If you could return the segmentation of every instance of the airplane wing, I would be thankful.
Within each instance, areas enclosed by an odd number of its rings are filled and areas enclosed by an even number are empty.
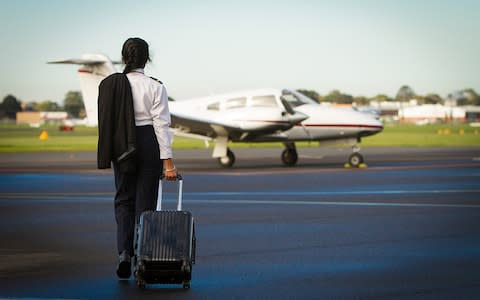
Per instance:
[[[259,107],[244,109],[234,109],[223,111],[215,111],[211,112],[199,110],[190,110],[186,107],[173,109],[170,110],[173,128],[184,133],[194,134],[204,136],[211,138],[223,137],[235,141],[245,141],[252,140],[261,136],[285,131],[291,128],[300,122],[308,118],[308,116],[300,112],[295,111],[286,103],[282,103],[285,107],[286,111],[279,107]]]
[[[178,132],[185,134],[204,136],[210,138],[215,138],[218,136],[229,136],[230,134],[234,134],[241,130],[238,128],[217,123],[210,120],[204,120],[200,118],[192,118],[191,116],[187,117],[176,114],[171,113],[172,127]]]
[[[254,139],[260,136],[277,132],[281,132],[289,129],[297,123],[296,118],[294,121],[266,120],[264,121],[254,120],[238,122],[225,122],[215,121],[208,118],[204,118],[189,115],[185,116],[181,114],[171,112],[172,127],[174,128],[177,135],[181,132],[184,133],[208,137],[214,139],[218,137],[225,137],[231,140],[246,141]],[[302,114],[298,120],[302,120],[307,117]]]

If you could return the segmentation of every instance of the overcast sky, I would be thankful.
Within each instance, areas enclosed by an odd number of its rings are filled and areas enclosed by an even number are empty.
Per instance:
[[[380,93],[394,96],[402,84],[410,85],[418,94],[437,93],[444,97],[452,91],[470,87],[480,93],[480,0],[409,0],[261,1],[187,1],[11,0],[0,0],[0,67],[0,100],[9,93],[24,101],[40,101],[48,99],[61,103],[68,90],[80,90],[75,65],[46,65],[47,61],[81,57],[81,53],[92,52],[104,53],[114,60],[119,60],[122,43],[129,37],[140,36],[149,42],[153,61],[147,68],[147,73],[162,80],[173,98],[180,99],[242,89],[269,87],[278,88],[284,87],[313,89],[324,95],[334,89],[357,96],[371,97]]]

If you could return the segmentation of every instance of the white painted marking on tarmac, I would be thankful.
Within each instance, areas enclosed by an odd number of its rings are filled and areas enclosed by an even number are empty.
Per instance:
[[[277,191],[255,192],[198,192],[184,193],[185,195],[206,196],[332,196],[355,195],[388,195],[411,194],[431,194],[454,193],[479,193],[480,189],[448,189],[444,190],[436,189],[431,189],[427,190],[384,190],[346,191]]]
[[[299,155],[300,158],[315,159],[323,159],[326,157],[323,155]]]
[[[419,203],[397,202],[363,202],[341,201],[313,201],[291,200],[274,200],[252,199],[196,199],[188,197],[188,193],[184,202],[191,204],[233,204],[231,205],[240,204],[275,205],[307,205],[316,206],[320,205],[327,206],[352,206],[375,207],[414,207],[437,208],[475,208],[480,209],[480,205],[470,204],[434,203]],[[0,194],[0,200],[9,200],[19,199],[43,201],[48,202],[91,201],[112,201],[112,197],[99,195],[95,197],[90,195],[85,198],[80,197],[54,196],[46,194],[26,195],[10,195],[8,196]],[[165,199],[166,202],[176,202],[176,199]]]

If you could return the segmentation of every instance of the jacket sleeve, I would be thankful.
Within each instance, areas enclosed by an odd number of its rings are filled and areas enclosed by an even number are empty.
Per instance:
[[[97,159],[97,167],[100,169],[106,169],[111,167],[112,153],[113,121],[113,89],[107,80],[103,80],[99,85],[98,106],[98,136]]]

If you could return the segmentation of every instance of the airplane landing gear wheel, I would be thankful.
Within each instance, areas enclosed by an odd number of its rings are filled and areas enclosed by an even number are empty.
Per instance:
[[[230,149],[227,148],[227,155],[224,157],[219,157],[218,160],[219,164],[223,167],[225,168],[229,168],[233,165],[235,161],[235,157],[233,153]]]
[[[364,158],[363,157],[360,153],[356,152],[355,152],[351,154],[348,160],[348,162],[352,167],[356,167],[357,168],[364,162]]]
[[[281,158],[283,163],[288,166],[293,166],[297,163],[298,157],[298,155],[295,149],[285,149],[282,153]]]

